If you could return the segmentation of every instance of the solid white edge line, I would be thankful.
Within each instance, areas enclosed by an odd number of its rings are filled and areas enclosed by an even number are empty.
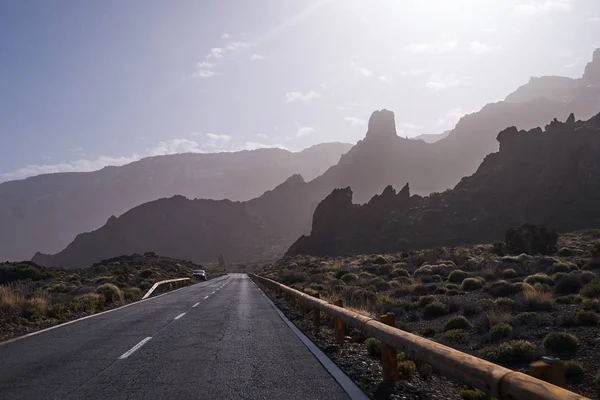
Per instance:
[[[120,360],[128,358],[128,357],[140,348],[146,343],[153,338],[151,337],[147,337],[141,341],[132,348],[123,354],[119,357]]]
[[[185,315],[186,315],[185,311],[184,313],[182,313],[174,318],[174,320],[177,320],[181,318]]]
[[[317,359],[352,400],[370,400],[355,383],[330,359],[305,335],[293,324],[254,281],[248,277],[255,285],[260,290],[262,294],[271,305],[286,324]]]
[[[163,296],[169,295],[178,291],[196,286],[197,285],[211,281],[198,282],[199,283],[181,288],[168,292],[152,297],[127,304],[123,306],[119,307],[113,309],[90,315],[77,319],[60,324],[44,329],[21,336],[7,340],[3,342],[0,342],[0,346],[2,346],[22,339],[53,330],[59,328],[81,321],[92,318],[115,311],[132,306],[138,304],[156,299]],[[225,275],[217,278],[214,279],[219,279],[227,277],[229,275]]]
[[[196,308],[199,304],[199,302],[195,303],[192,307],[192,308]]]

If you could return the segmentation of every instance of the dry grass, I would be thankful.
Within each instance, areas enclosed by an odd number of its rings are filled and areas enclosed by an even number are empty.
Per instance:
[[[513,318],[512,314],[508,312],[494,311],[486,314],[489,324],[490,328],[491,327],[502,324],[510,324]]]
[[[23,289],[24,287],[12,284],[6,285],[0,285],[0,308],[10,311],[14,311],[19,310],[22,308],[25,301],[24,291]]]
[[[523,292],[523,303],[528,309],[537,310],[544,310],[552,308],[552,293],[545,291],[534,289],[532,290],[527,290]]]

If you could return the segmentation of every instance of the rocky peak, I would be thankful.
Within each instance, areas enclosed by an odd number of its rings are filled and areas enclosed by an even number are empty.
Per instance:
[[[594,51],[592,61],[586,65],[584,74],[582,79],[583,79],[584,84],[588,85],[593,84],[600,84],[600,47]]]
[[[380,137],[393,137],[397,136],[395,121],[395,116],[393,112],[386,109],[378,110],[373,112],[370,118],[368,126],[368,131],[365,138]]]

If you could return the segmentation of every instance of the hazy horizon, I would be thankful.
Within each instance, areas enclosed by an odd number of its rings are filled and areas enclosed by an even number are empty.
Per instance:
[[[413,137],[422,134],[436,134],[452,128],[461,116],[502,99],[533,76],[556,75],[579,78],[594,49],[600,45],[600,5],[590,0],[488,1],[475,0],[379,1],[339,0],[284,2],[261,0],[253,2],[183,1],[174,6],[155,1],[85,3],[64,1],[37,4],[12,1],[0,3],[0,169],[0,182],[43,173],[96,170],[108,165],[122,165],[147,156],[189,152],[210,152],[275,147],[296,151],[324,142],[354,143],[364,137],[371,112],[382,107],[395,111],[398,135]]]

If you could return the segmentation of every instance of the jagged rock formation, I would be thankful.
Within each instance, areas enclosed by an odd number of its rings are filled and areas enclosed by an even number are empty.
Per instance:
[[[339,161],[341,155],[350,149],[352,145],[340,143],[324,143],[296,153],[280,149],[264,149],[227,153],[199,154],[180,154],[147,158],[121,167],[108,167],[96,172],[50,174],[0,184],[0,225],[11,229],[0,229],[0,260],[20,260],[30,258],[36,251],[56,252],[62,249],[80,233],[99,228],[112,215],[120,215],[130,209],[146,202],[179,194],[189,198],[244,200],[255,198],[280,183],[293,174],[301,174],[307,181],[321,174],[329,167]]]
[[[426,247],[501,240],[508,228],[528,222],[554,228],[561,232],[579,229],[600,227],[600,160],[600,114],[586,122],[576,121],[573,116],[565,123],[554,120],[543,129],[539,128],[528,131],[507,128],[498,134],[499,152],[488,155],[474,175],[465,178],[452,190],[424,197],[408,195],[408,185],[398,195],[390,186],[364,206],[352,204],[352,192],[350,188],[336,190],[319,204],[314,214],[311,235],[302,237],[291,246],[286,255],[306,254],[335,255],[400,251],[408,247]]]

